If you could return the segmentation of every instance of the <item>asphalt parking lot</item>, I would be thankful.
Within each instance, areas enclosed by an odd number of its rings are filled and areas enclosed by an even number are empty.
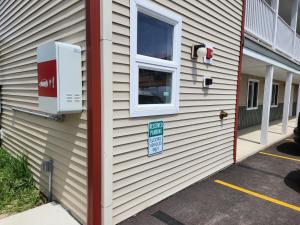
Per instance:
[[[120,225],[209,225],[217,224],[230,225],[240,224],[247,225],[255,224],[264,225],[270,225],[274,224],[283,225],[293,225],[300,224],[300,147],[293,143],[291,139],[288,139],[264,151],[256,154],[240,163],[232,166],[203,181],[197,183],[166,199],[119,224]]]

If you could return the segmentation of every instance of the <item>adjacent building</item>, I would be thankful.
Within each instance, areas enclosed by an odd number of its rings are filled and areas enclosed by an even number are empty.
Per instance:
[[[251,142],[255,141],[262,146],[271,145],[274,141],[270,136],[274,130],[269,132],[269,126],[275,124],[282,129],[276,129],[277,134],[290,134],[290,128],[295,127],[296,123],[294,117],[299,114],[300,106],[299,92],[300,72],[300,40],[299,3],[297,0],[256,0],[254,1],[246,1],[245,14],[245,37],[244,41],[242,73],[240,79],[239,91],[238,124],[239,133],[244,135],[238,142],[238,155],[244,156],[249,153],[254,153],[257,149],[246,151],[247,145],[251,147]],[[259,132],[255,134],[249,135],[249,139],[245,140],[245,134],[252,132],[257,129]]]

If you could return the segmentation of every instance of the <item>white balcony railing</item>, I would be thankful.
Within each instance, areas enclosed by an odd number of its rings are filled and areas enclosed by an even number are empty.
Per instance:
[[[263,0],[248,0],[246,5],[246,14],[245,29],[261,40],[266,42],[271,45],[273,44],[274,31],[276,14],[274,10]]]
[[[300,64],[300,36],[295,36],[296,33],[276,12],[265,0],[246,0],[246,13],[245,28],[246,32],[247,32],[261,41],[269,45],[274,49],[276,49],[285,54],[293,59],[296,59]]]
[[[277,49],[290,56],[294,55],[293,54],[293,46],[294,32],[292,28],[280,17],[278,17],[277,28],[276,41],[275,45]]]
[[[300,61],[300,37],[297,33],[295,40],[295,46],[294,53],[294,57],[299,63]]]

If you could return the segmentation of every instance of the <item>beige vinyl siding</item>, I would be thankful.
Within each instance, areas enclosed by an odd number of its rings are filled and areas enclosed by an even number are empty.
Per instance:
[[[178,0],[158,0],[154,2],[174,11],[183,18],[181,57],[180,108],[179,114],[159,116],[134,118],[129,118],[130,56],[130,17],[130,0],[113,0],[113,127],[114,148],[113,153],[113,223],[115,224],[131,216],[182,189],[232,164],[233,160],[233,137],[235,113],[236,87],[239,55],[242,12],[242,1]],[[147,156],[147,123],[154,120],[165,120],[164,150],[163,154],[151,157]],[[191,45],[199,43],[211,42],[215,46],[213,66],[206,66],[200,63],[191,61]],[[202,87],[203,75],[212,76],[214,83],[207,93]],[[225,110],[230,115],[221,123],[219,117],[220,110]]]
[[[38,109],[36,48],[40,44],[51,41],[59,41],[78,45],[82,47],[82,60],[84,110],[86,106],[86,67],[85,18],[84,0],[71,0],[67,1],[59,0],[29,0],[9,0],[0,2],[0,69],[1,101],[2,107],[1,124],[4,134],[1,145],[6,149],[15,154],[25,153],[28,157],[34,176],[43,192],[47,194],[48,176],[41,171],[41,165],[43,160],[51,158],[54,160],[53,189],[54,199],[70,210],[73,215],[84,224],[86,223],[87,195],[87,137],[86,130],[87,126],[86,115],[86,109],[80,114],[66,115],[63,122],[57,122],[24,113],[13,111],[11,107],[21,107],[34,110]]]

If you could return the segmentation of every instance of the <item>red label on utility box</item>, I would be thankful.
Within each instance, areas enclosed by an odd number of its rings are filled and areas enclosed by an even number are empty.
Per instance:
[[[52,60],[50,61],[42,62],[38,63],[38,94],[39,96],[52,97],[57,97],[57,75],[56,60]]]

